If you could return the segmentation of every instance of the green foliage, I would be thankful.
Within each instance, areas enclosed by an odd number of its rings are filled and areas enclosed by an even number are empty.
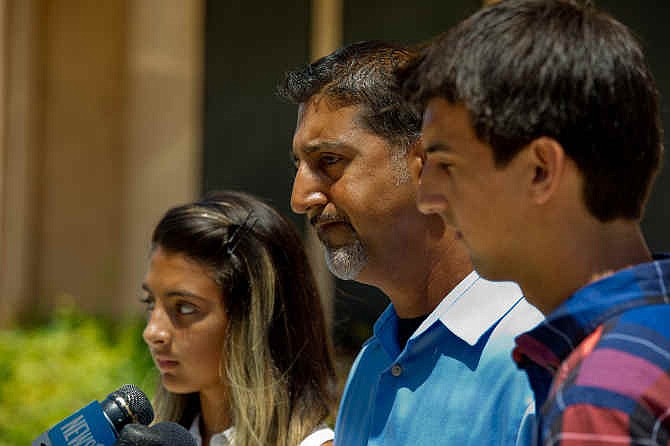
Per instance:
[[[137,385],[151,398],[156,385],[155,371],[149,354],[141,337],[144,321],[137,319],[116,323],[85,315],[71,309],[58,312],[47,324],[38,327],[0,332],[0,446],[28,444],[43,431],[93,400],[100,401],[123,384],[129,383]]]

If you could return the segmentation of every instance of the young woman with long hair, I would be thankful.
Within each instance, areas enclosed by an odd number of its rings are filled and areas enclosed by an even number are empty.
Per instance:
[[[313,446],[332,443],[332,431],[325,424],[336,401],[336,383],[331,346],[317,288],[299,236],[293,226],[274,209],[248,194],[236,192],[219,192],[207,196],[202,200],[169,209],[154,229],[150,262],[143,284],[148,320],[143,336],[160,372],[160,383],[154,402],[156,421],[174,421],[189,429],[200,445],[269,446]]]

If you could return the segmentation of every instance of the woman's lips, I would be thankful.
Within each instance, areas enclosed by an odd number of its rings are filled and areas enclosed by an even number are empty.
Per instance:
[[[156,363],[158,367],[161,371],[168,370],[175,368],[178,364],[178,361],[167,359],[160,359],[156,358]]]

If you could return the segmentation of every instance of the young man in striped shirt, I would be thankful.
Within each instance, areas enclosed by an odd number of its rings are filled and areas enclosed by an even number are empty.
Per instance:
[[[591,6],[565,0],[507,0],[480,11],[431,43],[399,76],[406,96],[423,110],[423,144],[425,160],[417,199],[421,212],[440,214],[446,222],[455,227],[470,251],[475,268],[487,279],[518,281],[528,300],[546,314],[546,322],[517,338],[514,359],[527,373],[538,405],[537,443],[545,445],[670,445],[670,258],[650,254],[639,225],[651,186],[660,164],[662,140],[657,91],[638,42],[625,26]]]

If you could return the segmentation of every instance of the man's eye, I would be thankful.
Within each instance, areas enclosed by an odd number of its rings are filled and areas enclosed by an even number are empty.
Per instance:
[[[427,170],[432,169],[436,169],[447,174],[451,168],[452,164],[448,161],[446,161],[437,157],[428,156],[424,162],[422,169],[422,173]]]
[[[333,165],[340,161],[341,157],[334,155],[330,155],[326,154],[321,156],[320,161],[323,164],[327,166]]]
[[[451,164],[446,162],[438,162],[437,164],[440,170],[445,171],[443,172],[448,172],[451,166]]]
[[[178,314],[183,315],[190,315],[196,313],[199,309],[194,305],[190,303],[185,302],[181,302],[176,304],[176,309]]]

